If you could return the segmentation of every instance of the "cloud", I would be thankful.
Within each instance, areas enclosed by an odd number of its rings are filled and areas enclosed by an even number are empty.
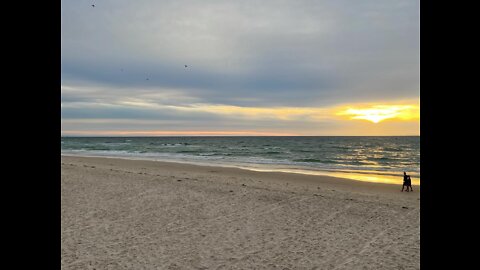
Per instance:
[[[62,0],[62,118],[69,119],[174,119],[193,122],[202,120],[221,121],[229,117],[238,117],[239,113],[223,115],[209,111],[191,112],[172,109],[203,104],[237,108],[265,108],[265,114],[271,108],[324,108],[341,104],[419,99],[419,2],[413,0],[391,1],[372,0],[302,1],[271,0],[261,1],[195,1],[191,0],[149,1],[103,0],[92,7],[85,1]],[[153,104],[158,107],[134,106],[134,102]]]

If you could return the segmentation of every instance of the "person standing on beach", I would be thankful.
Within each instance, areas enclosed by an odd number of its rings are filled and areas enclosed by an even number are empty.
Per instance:
[[[404,172],[403,181],[402,189],[401,192],[403,192],[404,188],[407,187],[406,189],[407,193],[409,190],[409,185],[408,187],[409,180],[408,182],[409,177],[410,176],[405,173],[407,172]],[[410,187],[411,185],[411,180],[410,182]]]
[[[413,191],[411,183],[411,179],[410,175],[407,175],[407,191],[406,189],[407,193],[409,188],[411,189],[409,190],[413,192]]]

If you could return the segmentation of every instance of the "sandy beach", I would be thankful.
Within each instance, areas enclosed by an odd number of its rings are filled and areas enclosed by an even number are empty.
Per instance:
[[[61,269],[420,269],[420,187],[413,185],[414,192],[400,192],[403,179],[399,178],[398,185],[362,182],[332,177],[270,172],[258,172],[232,168],[203,166],[175,163],[107,158],[77,157],[61,156]]]

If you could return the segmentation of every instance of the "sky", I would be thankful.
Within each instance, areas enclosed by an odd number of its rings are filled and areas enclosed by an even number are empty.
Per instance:
[[[333,1],[287,0],[242,1],[212,0],[195,1],[191,0],[61,0],[61,133],[66,136],[301,136],[419,135],[420,107],[419,46],[419,0],[337,0]]]

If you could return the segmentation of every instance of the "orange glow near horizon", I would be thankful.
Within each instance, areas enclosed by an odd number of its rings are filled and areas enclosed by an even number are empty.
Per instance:
[[[366,120],[374,123],[378,123],[387,119],[393,119],[401,121],[414,121],[419,119],[419,106],[411,101],[409,102],[398,102],[402,105],[385,103],[377,104],[357,104],[329,107],[245,107],[224,105],[204,104],[196,104],[190,107],[175,107],[175,109],[192,112],[204,112],[228,116],[239,117],[246,119],[265,119],[287,121],[305,120],[322,121],[342,121],[337,116],[347,116],[349,120],[356,119]]]
[[[378,123],[385,120],[390,119],[402,120],[406,121],[411,120],[419,120],[419,110],[418,106],[414,105],[369,105],[371,106],[357,107],[349,107],[338,112],[336,115],[347,116],[351,119],[360,119],[369,121],[374,123]]]
[[[224,128],[214,123],[208,124],[201,130],[174,130],[175,122],[167,127],[163,124],[156,124],[156,120],[106,119],[61,119],[65,129],[60,134],[67,136],[368,136],[419,135],[419,124],[420,114],[418,100],[404,100],[395,102],[357,103],[325,107],[248,107],[208,104],[193,104],[189,106],[168,106],[169,110],[177,111],[184,115],[199,113],[215,114],[231,120],[244,124],[248,121],[252,124],[249,130],[210,130]],[[118,123],[122,128],[103,130],[99,127],[105,123],[111,124]],[[78,130],[75,125],[89,124],[96,128],[89,130],[83,128]],[[165,110],[165,106],[156,106],[149,104],[149,109]],[[155,130],[154,126],[164,126],[170,130]],[[142,124],[149,127],[142,130],[137,128]],[[273,126],[269,127],[266,123],[271,121]],[[139,106],[140,102],[136,102],[134,108]],[[321,128],[326,124],[330,126],[327,128]],[[135,125],[138,130],[131,130]],[[166,119],[157,119],[161,121]]]

